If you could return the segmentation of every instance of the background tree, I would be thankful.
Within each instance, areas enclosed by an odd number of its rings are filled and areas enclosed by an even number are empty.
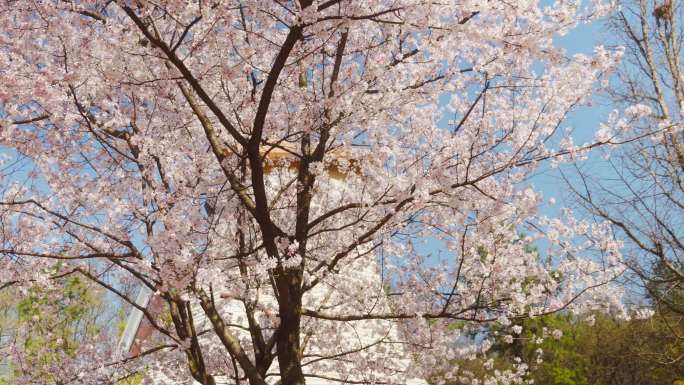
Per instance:
[[[592,162],[593,169],[578,167],[579,180],[569,180],[569,185],[585,209],[599,219],[611,222],[617,238],[624,242],[625,261],[631,272],[625,276],[625,284],[632,292],[632,300],[650,302],[657,314],[652,320],[625,322],[603,320],[605,335],[620,343],[619,347],[610,341],[602,345],[600,356],[592,356],[591,364],[604,369],[597,373],[612,374],[610,378],[595,376],[603,383],[662,383],[683,376],[677,369],[683,364],[682,346],[684,270],[684,179],[684,133],[681,119],[684,106],[684,87],[681,62],[683,6],[679,1],[620,1],[621,8],[608,21],[610,32],[625,49],[624,59],[611,82],[608,99],[617,106],[628,107],[627,113],[633,117],[635,131],[644,133],[657,127],[666,128],[665,132],[638,140],[621,147],[606,163]]]
[[[682,323],[671,317],[665,317],[660,313],[648,318],[617,319],[603,313],[578,316],[567,313],[558,313],[523,321],[512,328],[494,328],[488,332],[496,342],[492,348],[492,354],[488,357],[455,361],[463,369],[460,377],[450,380],[449,384],[459,384],[487,377],[487,373],[493,369],[501,371],[513,370],[522,363],[529,363],[530,379],[537,384],[562,385],[646,385],[671,384],[684,378],[684,372],[680,364],[684,348]]]
[[[532,377],[536,383],[564,385],[599,384],[613,385],[624,384],[634,385],[641,384],[670,384],[677,380],[684,378],[684,372],[678,362],[684,352],[684,344],[680,338],[673,338],[673,332],[680,335],[684,330],[679,323],[664,319],[659,315],[646,319],[619,320],[603,314],[597,314],[590,317],[590,322],[583,317],[575,317],[568,315],[547,316],[533,321],[525,321],[526,330],[521,336],[526,352],[530,356],[536,355],[536,349],[543,349],[543,361],[533,371]],[[555,329],[563,333],[559,339],[552,337]]]
[[[90,341],[95,335],[105,335],[113,331],[107,327],[111,324],[112,313],[107,311],[104,301],[104,292],[82,276],[73,274],[60,274],[58,266],[54,273],[54,283],[48,287],[34,286],[30,288],[23,294],[19,292],[19,288],[5,288],[0,299],[0,329],[2,333],[0,343],[0,383],[9,385],[22,381],[57,383],[64,383],[61,377],[65,372],[60,368],[65,362],[76,358],[82,343]],[[19,361],[12,351],[18,347],[24,352]]]
[[[629,121],[614,119],[591,144],[579,148],[561,128],[567,112],[586,102],[601,78],[614,67],[619,55],[599,47],[594,56],[567,56],[553,44],[553,36],[609,10],[600,0],[580,9],[574,1],[541,8],[536,2],[487,1],[439,2],[413,0],[360,2],[348,1],[19,1],[0,4],[0,75],[3,118],[0,140],[10,158],[2,176],[0,271],[5,272],[0,287],[10,280],[25,290],[46,279],[46,268],[56,260],[134,306],[158,332],[159,344],[145,346],[132,357],[120,357],[111,344],[86,344],[77,361],[63,361],[62,383],[113,383],[137,373],[170,375],[166,382],[193,380],[206,385],[216,384],[218,376],[236,382],[263,385],[273,377],[283,385],[299,385],[312,378],[351,383],[400,382],[437,373],[458,376],[454,358],[487,355],[491,340],[462,338],[486,324],[573,309],[620,307],[619,294],[606,285],[621,272],[619,246],[605,224],[579,222],[566,212],[563,219],[537,218],[540,196],[524,182],[542,161],[569,162],[610,141],[612,131],[628,127]],[[161,299],[172,320],[168,324],[104,277],[113,272],[126,284],[142,285]],[[557,259],[543,262],[527,252],[530,243],[545,237]],[[488,381],[520,381],[526,366],[488,376]],[[342,336],[365,329],[383,337],[369,345]],[[31,353],[15,344],[12,349],[17,360]],[[324,374],[333,369],[344,375],[328,380]],[[451,128],[439,123],[455,115]],[[453,321],[464,321],[462,329],[452,329]],[[520,241],[518,230],[530,234]]]
[[[575,314],[565,311],[534,318],[514,321],[514,326],[499,323],[480,328],[469,338],[489,338],[494,342],[491,355],[484,357],[471,357],[454,361],[462,368],[461,376],[448,382],[454,384],[467,383],[485,378],[490,370],[507,371],[514,370],[522,364],[529,364],[530,375],[527,380],[538,384],[567,385],[673,384],[684,377],[680,363],[684,352],[684,323],[680,315],[661,306],[656,298],[649,297],[652,309],[659,310],[651,317],[653,310],[643,309],[629,319],[603,313]],[[681,307],[682,297],[669,294],[667,301]],[[530,246],[527,251],[540,258],[544,258],[538,248]],[[466,323],[461,322],[451,325],[456,329],[462,329]],[[669,270],[663,268],[660,272],[666,274]],[[438,374],[433,382],[441,378]]]
[[[682,232],[684,213],[684,134],[681,121],[684,102],[684,86],[681,67],[682,5],[677,1],[656,2],[640,1],[622,1],[621,10],[610,19],[609,28],[626,48],[624,61],[611,84],[610,97],[617,105],[630,106],[629,113],[639,122],[633,126],[640,132],[647,132],[656,127],[668,128],[665,133],[644,138],[622,147],[618,155],[614,155],[609,162],[609,169],[593,173],[586,169],[578,169],[584,183],[571,183],[582,205],[597,217],[611,222],[618,236],[625,242],[628,265],[633,273],[632,277],[660,305],[680,314],[684,314],[679,301],[673,299],[680,295],[684,284],[684,236]]]

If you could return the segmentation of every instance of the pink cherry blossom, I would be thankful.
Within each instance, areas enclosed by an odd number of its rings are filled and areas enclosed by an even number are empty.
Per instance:
[[[620,246],[604,223],[584,223],[565,210],[561,218],[540,217],[541,194],[526,182],[541,164],[577,161],[627,124],[623,120],[610,121],[594,143],[578,146],[559,128],[570,109],[583,104],[617,63],[622,53],[599,47],[594,55],[568,56],[553,43],[553,36],[608,12],[607,2],[595,1],[585,10],[572,1],[541,7],[536,0],[435,2],[422,0],[330,1],[37,1],[19,0],[0,4],[1,144],[15,166],[3,168],[0,216],[3,231],[0,286],[49,286],[55,275],[49,268],[59,259],[65,271],[92,279],[139,317],[135,334],[153,330],[122,351],[101,335],[55,370],[65,384],[115,383],[138,372],[150,383],[215,383],[220,378],[254,385],[311,383],[330,377],[334,381],[417,384],[437,373],[471,379],[453,360],[489,355],[492,340],[468,338],[483,324],[513,321],[563,310],[589,311],[620,308],[619,292],[609,282],[622,272]],[[519,383],[529,369],[525,362],[469,383]],[[548,259],[529,250],[540,239],[549,242]],[[142,287],[140,302],[121,288]],[[18,383],[37,383],[28,367]],[[19,342],[11,351],[18,361],[24,352]]]

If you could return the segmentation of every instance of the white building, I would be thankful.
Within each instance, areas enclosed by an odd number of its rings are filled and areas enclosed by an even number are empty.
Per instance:
[[[426,385],[427,381],[411,376],[411,362],[398,322],[386,320],[333,321],[302,317],[302,345],[304,349],[303,369],[308,385],[326,385],[352,383],[405,383],[411,385]],[[390,311],[377,264],[373,253],[368,253],[344,265],[333,281],[323,281],[303,296],[303,308],[322,309],[329,313],[340,313],[363,314],[371,311],[375,313],[386,313]],[[129,315],[127,324],[119,345],[120,351],[133,355],[140,352],[140,345],[154,332],[139,310],[134,309]],[[225,299],[219,305],[226,323],[232,324],[231,330],[239,339],[248,340],[246,313],[242,301],[234,299]],[[148,308],[153,313],[161,310],[163,302],[148,289],[142,288],[136,301],[138,305]],[[211,326],[199,304],[192,304],[193,318],[197,331],[210,330]],[[200,336],[200,344],[207,349],[224,349],[212,332]],[[269,369],[266,380],[271,384],[277,383],[278,373],[277,357]],[[275,303],[274,295],[265,288],[259,297],[261,303]],[[328,171],[338,181],[340,189],[344,190],[344,177],[336,168]],[[221,373],[215,373],[217,384],[230,384],[235,383]],[[271,151],[269,158],[280,160],[288,156],[284,151]],[[164,384],[171,383],[164,373],[154,373],[153,378]],[[345,282],[346,289],[339,289],[334,282]],[[221,287],[220,282],[213,282],[214,291]],[[364,299],[357,298],[360,290],[365,292]],[[373,290],[377,295],[367,295],[368,290]],[[185,384],[194,382],[189,378]]]

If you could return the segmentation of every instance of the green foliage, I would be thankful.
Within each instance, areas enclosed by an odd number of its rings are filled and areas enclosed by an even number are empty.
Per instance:
[[[492,326],[487,332],[492,336],[498,336],[492,350],[490,365],[492,369],[485,369],[485,358],[454,362],[464,371],[472,372],[474,378],[482,378],[493,369],[501,371],[512,369],[517,357],[531,365],[531,377],[535,384],[553,385],[668,385],[684,379],[684,339],[673,337],[673,331],[680,336],[684,336],[684,319],[670,315],[658,314],[649,319],[620,320],[601,314],[579,317],[564,312],[522,321],[523,332],[519,335],[514,335],[513,343],[506,343],[501,336],[511,332],[510,327]],[[553,330],[560,330],[563,334],[558,338],[553,337]],[[537,363],[538,349],[542,350],[542,361]],[[462,325],[454,323],[453,329],[460,329]],[[439,379],[432,379],[435,384]]]
[[[677,267],[662,260],[658,260],[653,266],[652,270],[655,279],[648,280],[646,287],[648,296],[654,306],[660,306],[662,311],[676,313],[681,316],[684,315],[684,281],[679,274]]]
[[[144,377],[142,373],[136,373],[120,381],[118,385],[139,385],[143,382]],[[0,383],[0,385],[4,385],[2,384]]]
[[[121,337],[125,331],[127,324],[128,321],[127,316],[127,312],[125,307],[122,307],[118,310],[116,320],[117,318],[116,325],[117,337]]]
[[[448,330],[453,331],[457,330],[461,330],[467,325],[466,321],[458,320],[453,322],[452,322],[447,326]]]
[[[478,255],[479,256],[481,261],[485,261],[488,255],[489,254],[487,249],[484,246],[480,245],[477,247],[477,251]]]
[[[44,379],[50,379],[50,373],[41,372],[40,367],[60,361],[65,357],[75,357],[79,344],[87,338],[97,335],[102,329],[97,317],[102,314],[103,292],[91,283],[76,275],[69,275],[53,282],[51,287],[32,287],[21,295],[17,289],[11,288],[4,290],[0,296],[0,331],[18,341],[23,351],[24,361],[21,367],[33,369],[31,375]],[[12,384],[14,375],[20,375],[20,369],[11,365],[3,355],[0,359],[0,385]],[[5,346],[0,345],[0,354]],[[57,272],[61,266],[56,266]]]
[[[648,320],[618,320],[605,315],[594,314],[595,321],[593,325],[584,319],[567,314],[556,314],[549,316],[528,320],[523,324],[524,330],[519,340],[522,344],[523,357],[528,362],[534,362],[536,349],[541,348],[543,352],[543,362],[534,369],[533,376],[536,384],[555,385],[650,385],[669,384],[684,377],[684,367],[672,359],[681,358],[684,353],[684,341],[672,338],[672,334],[665,323],[669,321],[669,327],[676,327],[680,335],[684,335],[684,323],[671,319],[667,320],[658,315]],[[543,335],[544,327],[549,335],[555,329],[563,331],[563,336],[557,340],[547,334],[541,343],[534,337]],[[511,350],[502,349],[504,356],[510,357]]]
[[[542,348],[544,361],[539,365],[535,372],[535,382],[552,385],[588,385],[591,369],[590,359],[583,352],[581,346],[584,338],[586,338],[589,325],[567,314],[559,314],[528,320],[523,324],[522,342],[524,340],[524,355],[530,361],[534,360],[536,349]],[[561,330],[563,334],[558,340],[550,336],[542,338],[543,342],[539,343],[537,338],[544,334],[544,330],[550,331]]]

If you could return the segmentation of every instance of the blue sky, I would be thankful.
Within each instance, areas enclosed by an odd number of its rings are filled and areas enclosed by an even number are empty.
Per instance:
[[[573,127],[573,139],[576,144],[580,144],[591,141],[600,124],[614,108],[603,98],[597,96],[593,98],[591,106],[583,106],[570,113],[567,119],[560,127]],[[555,43],[566,50],[566,55],[571,56],[578,53],[592,55],[595,47],[601,45],[611,45],[610,39],[604,28],[602,21],[596,21],[592,23],[580,25],[566,35],[554,38]],[[540,171],[531,181],[537,189],[543,193],[546,201],[553,196],[558,201],[557,206],[553,208],[546,206],[542,209],[542,214],[554,215],[558,212],[558,208],[569,202],[568,190],[561,178],[559,170],[550,168],[547,164],[540,167]],[[599,167],[603,164],[599,156],[592,156],[589,160],[582,162],[581,167]]]

